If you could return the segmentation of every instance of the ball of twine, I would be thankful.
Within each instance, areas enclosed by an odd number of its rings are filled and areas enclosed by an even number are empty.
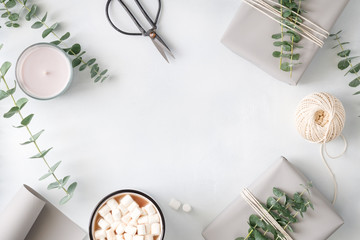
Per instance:
[[[318,92],[309,95],[302,99],[297,108],[296,113],[296,126],[298,131],[301,135],[303,137],[309,141],[317,143],[326,143],[332,140],[341,135],[341,133],[344,127],[345,119],[345,111],[343,106],[341,102],[335,97],[330,94],[322,92]]]

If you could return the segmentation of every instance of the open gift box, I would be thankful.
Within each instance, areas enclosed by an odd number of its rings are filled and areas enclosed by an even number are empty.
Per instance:
[[[306,192],[306,198],[311,200],[315,210],[309,209],[304,213],[304,217],[292,225],[294,232],[288,232],[294,240],[321,240],[326,239],[333,233],[343,224],[343,220],[335,211],[327,199],[314,187],[310,189],[311,195]],[[291,195],[296,192],[301,192],[303,189],[300,184],[306,185],[309,181],[304,175],[295,168],[292,164],[282,157],[280,161],[278,161],[274,164],[265,172],[248,188],[259,201],[264,203],[268,197],[273,196],[273,186]],[[206,227],[202,234],[206,240],[234,240],[239,237],[247,237],[249,227],[247,223],[250,215],[255,214],[254,211],[241,196],[232,203],[211,223]]]
[[[315,54],[320,49],[317,45],[307,39],[303,38],[299,43],[303,48],[298,48],[294,49],[295,53],[300,53],[299,65],[293,66],[292,76],[287,72],[280,70],[279,65],[279,59],[272,56],[272,52],[279,49],[273,45],[274,40],[271,36],[280,32],[281,25],[262,13],[244,3],[242,3],[235,16],[228,27],[222,39],[222,43],[231,50],[254,64],[275,78],[295,86],[311,62]],[[332,27],[349,0],[338,0],[334,1],[324,0],[315,0],[311,1],[301,1],[302,8],[308,12],[301,15],[329,32]]]

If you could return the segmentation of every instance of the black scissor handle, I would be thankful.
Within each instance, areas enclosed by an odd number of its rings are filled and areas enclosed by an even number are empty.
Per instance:
[[[134,23],[139,30],[140,32],[137,33],[127,32],[120,29],[113,23],[110,17],[109,10],[110,4],[112,0],[108,0],[106,4],[106,16],[112,27],[119,32],[123,34],[128,35],[138,36],[142,35],[146,36],[147,31],[143,28],[136,18],[130,10],[122,0],[118,0],[118,1],[123,7]],[[156,29],[156,27],[159,17],[161,9],[161,0],[158,0],[158,9],[155,21],[152,20],[144,9],[139,1],[140,0],[134,0],[144,16],[152,27],[154,29]]]

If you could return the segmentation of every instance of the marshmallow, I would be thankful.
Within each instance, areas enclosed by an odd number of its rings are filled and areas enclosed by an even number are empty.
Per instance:
[[[123,235],[116,235],[116,240],[124,240],[124,239]]]
[[[122,217],[120,209],[115,208],[117,209],[112,210],[112,216],[115,221],[120,221],[121,219],[121,215]]]
[[[132,219],[135,219],[136,220],[140,217],[141,213],[141,209],[137,207],[138,208],[135,208],[132,212],[131,210],[131,215]]]
[[[105,230],[109,228],[110,228],[110,224],[106,221],[104,219],[100,219],[98,223],[98,224],[101,228],[101,229]]]
[[[169,205],[169,206],[175,210],[178,210],[180,208],[181,204],[182,203],[177,200],[173,198],[173,199],[170,200]]]
[[[156,235],[156,236],[160,235],[160,224],[158,223],[153,223],[151,226],[151,233],[152,235]]]
[[[145,238],[145,240],[153,240],[153,238],[154,240],[153,235],[146,235]]]
[[[151,224],[147,224],[145,225],[146,229],[146,233],[148,234],[151,234]]]
[[[145,225],[138,225],[137,228],[137,234],[140,235],[146,235],[146,229]]]
[[[144,236],[135,235],[133,238],[133,240],[144,240]]]
[[[134,201],[130,195],[125,195],[120,201],[120,203],[124,205],[125,207],[129,207]]]
[[[148,215],[144,207],[141,208],[142,213],[141,216],[145,216]]]
[[[95,234],[95,239],[99,240],[102,239],[106,238],[106,234],[105,230],[96,230],[94,236]]]
[[[124,215],[126,214],[130,211],[127,209],[128,208],[123,205],[123,204],[119,204],[118,207],[120,210],[123,216]]]
[[[149,223],[149,217],[147,216],[143,216],[139,218],[138,221],[139,224],[144,224]]]
[[[108,213],[104,216],[104,219],[110,224],[112,224],[114,221],[112,214],[110,212]]]
[[[152,215],[156,213],[156,211],[153,205],[154,204],[149,204],[151,203],[147,204],[144,208],[148,215]]]
[[[121,218],[122,221],[127,224],[130,222],[131,218],[131,216],[129,212],[128,214],[127,214]]]
[[[188,212],[187,213],[191,212],[192,208],[189,204],[184,204],[182,208],[184,212]]]
[[[107,230],[106,233],[107,240],[116,240],[115,237],[114,231],[110,229],[111,230]]]
[[[159,223],[160,221],[159,215],[157,214],[153,214],[155,215],[152,215],[148,217],[149,221],[150,224],[155,223]]]
[[[124,235],[124,239],[127,240],[133,240],[133,235],[126,233]]]
[[[111,229],[115,231],[119,225],[120,223],[120,221],[116,221],[111,224]]]
[[[120,223],[116,229],[116,233],[119,235],[124,233],[125,231],[125,227],[127,226],[123,223]]]
[[[110,208],[108,205],[104,205],[98,212],[103,218],[107,213],[109,213],[111,209]]]
[[[128,207],[128,209],[131,213],[134,209],[139,208],[139,206],[136,202],[132,202]]]
[[[137,231],[137,228],[133,226],[126,226],[125,228],[125,232],[132,235],[135,235]]]
[[[131,221],[127,224],[130,226],[135,226],[135,228],[138,224],[136,219],[131,219]]]
[[[118,203],[115,199],[111,199],[107,202],[107,206],[113,211],[117,208],[119,204]]]

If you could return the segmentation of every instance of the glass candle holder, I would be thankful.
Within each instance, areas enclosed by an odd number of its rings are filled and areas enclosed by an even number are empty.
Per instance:
[[[18,84],[23,91],[30,97],[41,100],[48,100],[59,96],[65,92],[69,87],[73,78],[73,71],[72,64],[66,53],[56,45],[48,43],[37,43],[26,48],[19,57],[16,64],[15,73]]]

